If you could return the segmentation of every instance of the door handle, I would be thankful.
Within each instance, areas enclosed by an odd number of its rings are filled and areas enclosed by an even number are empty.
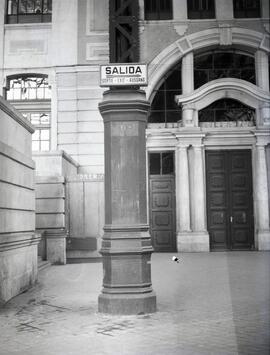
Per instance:
[[[230,223],[233,223],[233,216],[230,216]]]

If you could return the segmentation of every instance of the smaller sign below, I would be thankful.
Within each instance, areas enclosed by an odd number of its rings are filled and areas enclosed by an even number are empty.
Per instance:
[[[100,65],[100,86],[147,86],[148,82],[147,77],[147,64],[111,64],[109,65]]]

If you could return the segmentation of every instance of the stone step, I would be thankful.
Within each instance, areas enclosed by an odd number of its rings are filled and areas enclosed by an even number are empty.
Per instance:
[[[46,260],[42,260],[41,257],[38,257],[38,271],[40,271],[50,266],[51,266],[51,263],[50,262]]]

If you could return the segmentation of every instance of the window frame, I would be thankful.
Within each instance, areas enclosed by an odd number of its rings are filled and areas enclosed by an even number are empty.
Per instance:
[[[206,0],[204,1],[208,4],[210,2],[212,2],[211,6],[213,7],[209,10],[203,8],[203,2],[204,0],[198,0],[199,2],[199,7],[198,9],[193,9],[192,6],[193,4],[194,6],[194,8],[196,7],[194,3],[196,1],[194,0],[188,0],[187,3],[187,16],[189,20],[215,19],[216,17],[216,9],[215,0]]]
[[[36,132],[40,130],[39,136],[39,140],[33,139],[35,132],[32,136],[32,147],[34,146],[33,142],[38,142],[39,149],[32,150],[33,152],[42,151],[49,151],[51,148],[51,98],[44,98],[40,99],[36,98],[34,99],[8,99],[7,101],[11,103],[30,123],[31,121],[31,115],[34,114],[43,115],[41,114],[49,115],[49,122],[42,124],[40,120],[39,124],[32,124],[36,128]],[[48,79],[48,76],[43,74],[24,73],[20,74],[12,75],[7,77],[7,84],[4,90],[4,95],[7,100],[7,93],[10,87],[10,81],[19,78],[44,78]],[[49,138],[42,140],[41,137],[41,130],[49,130]],[[42,142],[46,142],[48,141],[48,149],[41,150]],[[50,86],[48,82],[48,89],[50,89]]]
[[[144,2],[144,19],[147,21],[155,21],[172,20],[173,18],[173,0],[146,0]],[[151,11],[151,14],[149,10],[147,10],[147,6],[151,7],[151,5],[156,1],[156,9]],[[167,10],[162,12],[162,3],[164,4],[168,4]]]
[[[242,9],[236,9],[238,0],[233,0],[233,14],[234,18],[261,18],[261,1],[259,0],[252,0],[257,3],[255,4],[260,6],[254,7],[257,9],[253,11],[257,11],[256,15],[254,17],[253,13],[251,17],[249,14],[249,12],[253,10],[249,10],[247,6],[247,0],[241,0],[241,1],[244,5]],[[260,8],[257,8],[258,7]]]
[[[52,20],[52,1],[54,0],[46,0],[48,4],[49,4],[48,8],[51,7],[50,11],[46,12],[44,12],[44,2],[45,0],[41,0],[41,12],[20,12],[19,8],[22,0],[15,0],[17,3],[16,9],[16,13],[10,13],[9,15],[9,4],[11,4],[13,0],[6,0],[5,19],[5,24],[18,24],[27,23],[31,24],[32,23],[50,23]],[[32,0],[33,3],[35,3],[35,0]]]

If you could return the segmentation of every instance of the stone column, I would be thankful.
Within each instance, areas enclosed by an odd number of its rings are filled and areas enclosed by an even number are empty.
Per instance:
[[[181,233],[186,232],[190,232],[190,208],[189,185],[189,174],[187,145],[179,145],[177,148],[177,158],[178,162],[177,166],[177,175],[176,175],[178,191],[177,192],[179,210],[178,214],[179,226],[179,232]]]
[[[193,144],[193,158],[192,181],[192,191],[193,189],[192,198],[192,230],[193,248],[197,251],[209,251],[209,236],[206,229],[206,212],[205,208],[206,204],[205,187],[205,182],[203,162],[203,146],[199,144]]]
[[[261,88],[266,91],[269,91],[269,74],[268,57],[267,53],[261,50],[257,50],[255,54],[255,58],[256,76],[256,84]]]
[[[147,115],[149,104],[146,100],[144,91],[138,90],[112,90],[104,92],[103,100],[99,106],[104,122],[105,146],[105,224],[101,250],[103,258],[103,269],[104,275],[102,292],[99,297],[99,311],[104,313],[117,314],[131,314],[148,313],[156,311],[156,296],[152,289],[150,260],[152,251],[151,240],[147,221],[146,188],[146,158],[145,131]]]
[[[184,248],[182,244],[189,235],[191,231],[190,226],[190,194],[189,177],[188,154],[188,145],[182,145],[182,144],[177,147],[177,163],[176,180],[177,192],[176,190],[177,198],[177,224],[178,228],[177,235],[177,250],[181,252]]]
[[[181,72],[182,80],[182,94],[186,94],[190,93],[194,91],[194,57],[193,52],[189,52],[189,53],[184,56],[183,55],[182,62]]]
[[[256,147],[256,156],[255,161],[256,167],[255,172],[256,190],[256,194],[255,198],[257,211],[257,230],[258,250],[270,250],[270,239],[269,218],[268,191],[267,170],[266,159],[265,144],[262,142],[257,142]]]

